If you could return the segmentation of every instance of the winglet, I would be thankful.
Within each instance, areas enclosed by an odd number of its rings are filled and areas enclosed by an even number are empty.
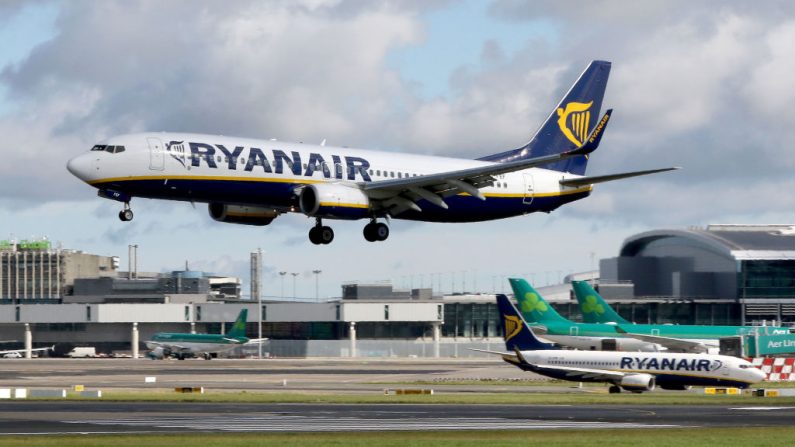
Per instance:
[[[576,155],[585,155],[589,154],[597,149],[612,114],[613,109],[608,109],[582,145],[576,149],[569,152],[569,154]]]

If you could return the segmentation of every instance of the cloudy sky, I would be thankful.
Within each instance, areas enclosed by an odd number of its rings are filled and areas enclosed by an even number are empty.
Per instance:
[[[127,244],[139,244],[140,270],[165,271],[190,267],[248,279],[248,252],[261,248],[265,253],[265,295],[282,294],[278,271],[297,272],[296,295],[315,297],[314,269],[320,269],[320,297],[338,296],[341,282],[391,280],[398,286],[440,284],[444,291],[505,289],[502,276],[525,275],[541,286],[567,273],[591,269],[592,259],[615,256],[623,239],[640,231],[721,223],[795,223],[795,167],[793,105],[795,101],[795,7],[791,2],[665,1],[378,1],[295,0],[266,2],[33,1],[0,3],[0,239],[48,237],[64,247],[126,258]],[[616,109],[609,130],[587,169],[590,175],[678,165],[681,171],[598,186],[591,197],[552,212],[477,224],[392,223],[392,235],[386,243],[367,243],[360,233],[365,222],[333,222],[337,239],[329,246],[313,246],[306,237],[313,220],[301,215],[282,216],[266,228],[251,228],[213,222],[204,206],[135,199],[136,220],[126,224],[117,219],[119,204],[96,197],[95,191],[66,172],[65,162],[110,135],[136,131],[184,131],[310,142],[402,152],[474,158],[524,144],[590,59],[611,60],[613,67],[604,105]],[[292,279],[286,280],[284,295],[292,295]]]

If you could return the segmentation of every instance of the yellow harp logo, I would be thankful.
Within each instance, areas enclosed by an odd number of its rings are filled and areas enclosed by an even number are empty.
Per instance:
[[[580,147],[587,137],[590,119],[590,111],[593,101],[586,103],[570,102],[563,108],[557,108],[557,115],[559,116],[558,123],[559,127],[568,140]]]
[[[504,318],[505,332],[505,341],[509,340],[515,336],[521,331],[522,327],[522,321],[518,317],[514,316],[507,316],[507,314]]]

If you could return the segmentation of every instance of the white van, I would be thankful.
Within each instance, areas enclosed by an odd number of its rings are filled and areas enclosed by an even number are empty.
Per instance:
[[[96,357],[96,351],[95,347],[76,347],[66,354],[67,357],[75,358],[82,357]]]

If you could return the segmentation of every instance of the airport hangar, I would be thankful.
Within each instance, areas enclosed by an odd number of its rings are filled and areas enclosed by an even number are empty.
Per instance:
[[[52,248],[47,242],[0,243],[0,304],[0,340],[21,340],[31,337],[36,347],[62,342],[96,347],[100,352],[131,351],[131,342],[137,338],[139,348],[156,331],[225,333],[241,308],[249,308],[248,336],[258,337],[257,303],[240,297],[240,279],[186,270],[162,274],[138,273],[134,267],[120,273],[118,258]],[[746,324],[777,321],[785,324],[795,322],[795,226],[760,225],[713,225],[683,230],[656,230],[633,235],[624,241],[617,257],[600,260],[601,276],[594,272],[566,277],[570,279],[596,279],[598,289],[626,319],[640,323],[717,324]],[[340,299],[323,302],[302,302],[267,299],[262,301],[262,336],[271,339],[262,347],[264,354],[276,356],[415,356],[420,357],[479,356],[466,348],[503,349],[494,294],[433,295],[430,289],[399,290],[386,283],[343,285]],[[580,320],[579,309],[566,283],[537,289],[565,316]]]

